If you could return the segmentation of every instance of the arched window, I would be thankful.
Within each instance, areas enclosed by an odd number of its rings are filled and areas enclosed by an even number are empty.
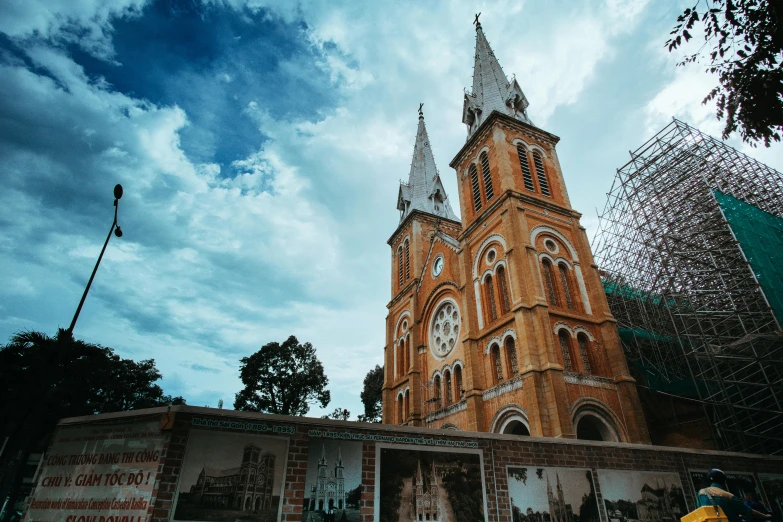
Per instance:
[[[480,159],[482,165],[483,177],[486,198],[487,202],[493,198],[494,194],[490,169],[489,167],[488,156],[486,152],[481,154]]]
[[[545,172],[541,155],[538,151],[534,151],[533,155],[534,163],[541,192],[544,196],[551,197],[547,179]]]
[[[509,378],[511,378],[517,374],[518,370],[517,356],[516,351],[514,339],[511,337],[507,337],[505,341],[506,358],[508,363]]]
[[[503,266],[499,266],[496,273],[496,276],[499,288],[500,298],[500,302],[501,314],[507,313],[510,309],[510,301],[506,276],[505,272],[505,268]]]
[[[484,285],[485,289],[487,306],[488,322],[496,320],[497,316],[497,312],[495,304],[495,300],[493,282],[491,274],[486,276]]]
[[[402,395],[399,395],[397,401],[398,424],[402,424],[404,421],[403,399]]]
[[[503,381],[503,374],[502,365],[499,346],[494,343],[490,349],[491,361],[495,374],[495,384],[499,383]]]
[[[408,420],[410,415],[409,392],[409,390],[406,390],[404,394],[404,422]]]
[[[570,354],[571,349],[570,336],[566,330],[561,329],[558,335],[561,350],[563,359],[564,367],[565,371],[573,371],[573,366]]]
[[[441,398],[441,380],[439,375],[436,375],[434,379],[434,398],[440,400]]]
[[[410,267],[409,244],[409,240],[406,239],[404,244],[405,254],[405,280],[407,281],[410,277]]]
[[[480,211],[482,207],[479,181],[478,172],[475,164],[472,164],[469,170],[473,195],[474,208],[476,213]]]
[[[451,405],[453,401],[452,384],[451,375],[450,371],[446,370],[444,374],[444,383],[445,389],[446,401],[445,406]]]
[[[519,159],[525,188],[530,191],[534,191],[535,190],[531,173],[529,166],[529,162],[527,150],[522,144],[517,144],[517,150]]]
[[[564,263],[560,263],[558,266],[560,277],[561,287],[562,287],[568,309],[574,309],[574,302],[571,293],[569,282],[568,269]]]
[[[586,374],[592,374],[589,355],[589,340],[586,334],[580,332],[577,336],[578,345],[583,366],[583,372]]]
[[[403,250],[402,245],[398,249],[398,273],[399,287],[401,288],[403,284],[404,268]]]
[[[460,366],[456,366],[454,369],[455,383],[455,398],[460,401],[462,397],[463,388],[462,381],[462,371]]]
[[[557,306],[559,305],[554,281],[552,271],[552,266],[548,259],[544,259],[542,262],[546,289],[549,300],[549,304],[553,306]]]
[[[398,378],[402,377],[406,374],[407,370],[406,357],[406,350],[405,341],[404,339],[400,341],[399,348],[399,355],[398,359],[399,363],[399,367]]]

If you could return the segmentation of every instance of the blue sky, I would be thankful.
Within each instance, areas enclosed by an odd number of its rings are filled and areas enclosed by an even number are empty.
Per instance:
[[[238,360],[264,344],[292,334],[315,345],[331,382],[332,404],[361,413],[359,394],[365,372],[382,361],[386,308],[390,293],[390,251],[385,242],[398,224],[397,182],[407,176],[417,124],[416,109],[423,102],[430,139],[447,192],[456,200],[456,178],[448,163],[464,142],[466,131],[461,122],[462,92],[471,82],[474,43],[473,14],[481,10],[484,30],[507,75],[515,74],[531,103],[529,111],[535,124],[563,138],[557,149],[572,200],[591,236],[616,169],[628,161],[628,154],[676,116],[716,136],[723,126],[700,101],[714,82],[698,68],[680,68],[662,46],[680,9],[689,5],[642,1],[497,2],[483,3],[380,1],[280,2],[229,0],[13,0],[0,4],[0,256],[0,343],[24,328],[52,333],[69,323],[111,222],[112,186],[121,182],[126,190],[119,211],[124,237],[112,240],[75,331],[77,336],[115,348],[124,357],[157,359],[166,393],[183,394],[192,405],[232,404],[239,387]],[[781,146],[752,149],[734,140],[732,145],[783,171]]]

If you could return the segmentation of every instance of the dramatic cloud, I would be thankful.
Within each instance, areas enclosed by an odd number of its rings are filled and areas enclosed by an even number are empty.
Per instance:
[[[113,347],[126,357],[157,359],[166,393],[183,394],[193,404],[231,404],[239,388],[238,361],[264,344],[293,335],[316,346],[330,380],[333,404],[360,414],[359,390],[365,373],[382,362],[386,308],[390,293],[390,252],[386,243],[399,221],[395,208],[398,180],[407,176],[416,126],[416,109],[422,101],[436,160],[454,207],[458,212],[456,181],[447,163],[466,140],[461,118],[463,88],[471,85],[474,44],[473,10],[482,11],[482,24],[507,75],[515,74],[530,100],[533,121],[563,138],[559,152],[573,204],[591,231],[616,167],[627,161],[627,154],[676,115],[717,135],[720,125],[699,102],[711,78],[679,68],[660,50],[677,11],[644,2],[569,3],[569,8],[511,1],[482,6],[404,2],[359,3],[346,1],[288,3],[232,0],[205,2],[78,1],[13,2],[0,5],[0,180],[5,188],[0,193],[0,339],[24,328],[53,332],[68,325],[111,222],[113,185],[121,182],[126,190],[118,212],[125,236],[112,240],[77,326],[77,336]]]

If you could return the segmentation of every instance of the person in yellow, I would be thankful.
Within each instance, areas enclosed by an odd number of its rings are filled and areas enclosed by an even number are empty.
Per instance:
[[[740,522],[753,520],[770,520],[772,515],[760,513],[748,506],[738,497],[727,491],[725,473],[718,469],[712,469],[706,474],[711,486],[703,489],[698,492],[698,498],[699,506],[711,506],[716,505],[720,507],[726,515],[730,522]]]

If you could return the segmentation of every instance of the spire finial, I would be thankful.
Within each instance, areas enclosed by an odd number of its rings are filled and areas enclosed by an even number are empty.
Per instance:
[[[481,25],[479,21],[479,17],[481,14],[481,12],[479,12],[479,13],[475,15],[475,18],[473,23],[476,27],[476,29],[478,29],[482,26]]]
[[[423,108],[423,103],[420,103],[418,110],[419,118],[423,118],[423,113],[422,106]]]

